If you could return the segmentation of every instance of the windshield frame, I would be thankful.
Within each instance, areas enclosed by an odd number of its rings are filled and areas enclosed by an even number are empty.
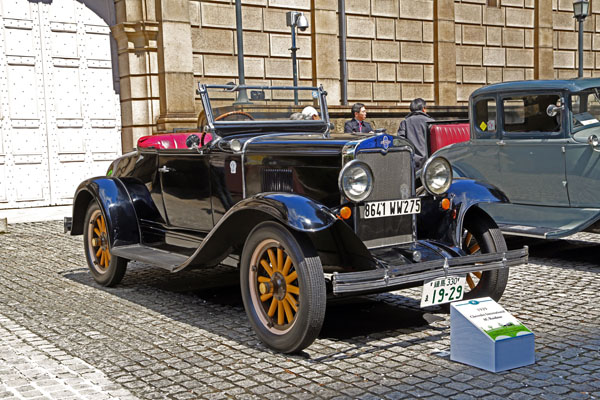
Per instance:
[[[201,130],[223,137],[238,134],[254,134],[278,131],[281,132],[297,132],[311,134],[317,132],[328,136],[330,129],[330,122],[327,107],[326,97],[327,93],[322,86],[316,87],[252,85],[236,85],[232,84],[222,85],[212,85],[199,83],[197,92],[200,96],[204,110],[207,125],[199,127]],[[267,91],[278,90],[303,91],[313,91],[313,97],[318,98],[321,118],[320,120],[259,120],[237,121],[216,121],[214,111],[220,107],[213,109],[210,99],[209,89],[220,89],[233,92],[245,90],[256,90]],[[235,106],[235,102],[232,102],[231,106]],[[318,97],[314,97],[315,92]]]

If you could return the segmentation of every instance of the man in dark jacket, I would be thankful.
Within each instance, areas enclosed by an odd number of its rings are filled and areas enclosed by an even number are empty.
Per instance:
[[[355,103],[351,108],[353,118],[345,123],[344,129],[344,133],[372,133],[373,131],[371,125],[367,122],[365,120],[367,113],[365,106],[361,103]]]
[[[397,135],[407,139],[415,146],[415,167],[418,169],[422,167],[428,157],[427,140],[427,122],[435,120],[426,113],[426,102],[421,98],[415,98],[410,105],[410,112],[400,124]]]

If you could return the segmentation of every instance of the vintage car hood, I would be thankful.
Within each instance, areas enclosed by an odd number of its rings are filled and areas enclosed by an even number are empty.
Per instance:
[[[410,143],[404,140],[388,134],[372,135],[364,135],[344,133],[345,134],[334,134],[328,137],[318,134],[274,134],[257,136],[243,140],[243,145],[246,152],[266,151],[275,150],[279,152],[283,151],[302,152],[341,153],[344,148],[350,146],[360,146],[367,145],[370,147],[381,147],[383,142],[387,142],[389,146],[410,146]],[[382,140],[385,135],[386,140]]]

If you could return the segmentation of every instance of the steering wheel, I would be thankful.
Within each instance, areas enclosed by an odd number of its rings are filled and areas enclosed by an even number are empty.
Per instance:
[[[242,111],[230,111],[215,118],[215,121],[218,121],[229,117],[233,115],[241,115],[246,117],[250,120],[254,120],[254,117],[250,114],[246,112]]]

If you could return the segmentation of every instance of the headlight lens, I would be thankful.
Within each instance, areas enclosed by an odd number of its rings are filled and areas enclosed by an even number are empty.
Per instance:
[[[431,195],[442,195],[449,189],[452,183],[452,170],[449,161],[442,157],[435,157],[435,158],[428,160],[423,170],[422,179],[425,188]]]
[[[358,202],[363,200],[369,196],[372,190],[373,184],[373,176],[368,165],[356,160],[347,164],[342,170],[339,177],[339,182],[340,189],[348,199],[354,202]]]

